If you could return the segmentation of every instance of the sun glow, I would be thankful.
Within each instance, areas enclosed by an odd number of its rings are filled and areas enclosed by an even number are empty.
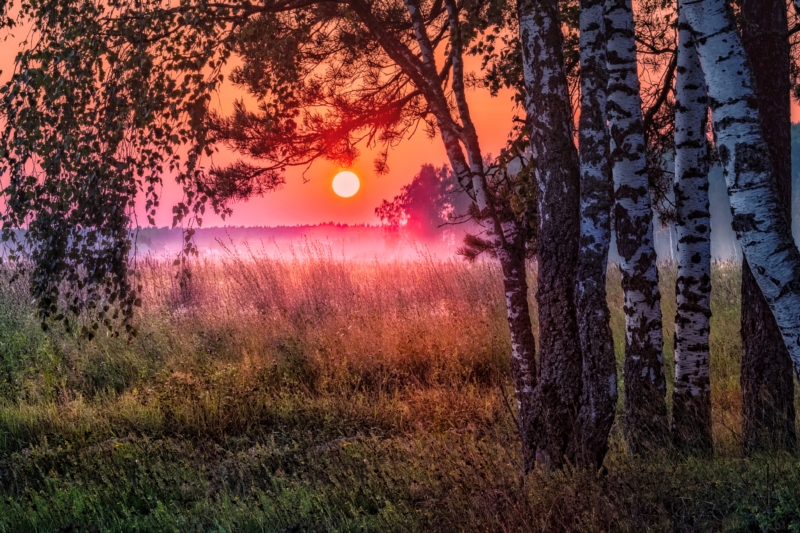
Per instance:
[[[360,181],[357,175],[350,171],[341,171],[333,178],[332,187],[335,193],[340,197],[347,198],[354,196],[360,188]]]

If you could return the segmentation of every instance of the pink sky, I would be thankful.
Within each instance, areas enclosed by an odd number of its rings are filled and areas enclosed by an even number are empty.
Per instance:
[[[361,146],[362,156],[351,169],[361,178],[361,190],[351,198],[340,198],[333,193],[330,182],[340,169],[326,161],[319,161],[305,172],[306,183],[303,179],[303,168],[291,168],[287,170],[285,187],[266,196],[234,205],[234,215],[225,221],[214,215],[204,217],[204,226],[229,225],[241,226],[262,225],[270,226],[281,225],[312,224],[331,221],[345,223],[377,223],[373,210],[384,199],[390,199],[399,192],[400,188],[411,180],[422,164],[428,163],[439,165],[447,162],[440,138],[429,139],[421,130],[414,137],[404,141],[389,154],[389,174],[381,176],[375,175],[372,166],[375,153]],[[494,99],[484,90],[472,90],[468,96],[484,153],[497,154],[505,144],[510,127],[513,111],[510,92],[504,92]],[[14,36],[0,43],[0,84],[8,79],[23,31],[17,28]],[[180,198],[180,190],[170,179],[166,178],[161,210],[156,217],[157,226],[170,225],[172,216],[171,208]],[[229,85],[222,88],[216,99],[217,105],[222,111],[231,110],[234,99],[242,97],[242,92]],[[214,160],[218,164],[235,159],[236,155],[223,150]],[[800,108],[794,103],[792,109],[792,122],[800,121]],[[140,223],[145,223],[146,218],[140,215]]]

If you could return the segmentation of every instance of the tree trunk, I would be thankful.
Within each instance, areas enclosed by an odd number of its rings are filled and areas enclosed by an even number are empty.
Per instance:
[[[732,225],[758,284],[775,318],[796,369],[800,373],[800,254],[794,242],[784,210],[779,208],[781,200],[776,184],[768,147],[761,129],[760,117],[751,68],[747,60],[733,17],[725,0],[706,0],[699,2],[680,1],[680,8],[686,12],[686,18],[692,29],[707,85],[718,151],[726,178],[733,217]]]
[[[539,382],[534,394],[534,418],[532,428],[538,461],[554,467],[560,467],[566,460],[574,463],[576,449],[574,432],[580,404],[582,367],[574,300],[579,230],[579,192],[580,170],[577,152],[572,135],[572,118],[563,57],[563,40],[559,20],[557,0],[520,0],[518,7],[523,60],[523,70],[527,96],[526,108],[538,191],[539,225],[537,237],[538,281],[536,296],[539,316]]]
[[[391,59],[399,66],[425,98],[436,121],[450,163],[459,180],[465,188],[471,188],[479,208],[491,225],[490,230],[493,244],[503,270],[512,348],[511,371],[517,401],[522,438],[523,456],[527,465],[532,465],[535,447],[530,438],[532,398],[537,379],[534,339],[527,297],[527,283],[525,273],[525,228],[520,226],[507,211],[508,206],[494,197],[487,184],[477,133],[466,102],[463,63],[463,49],[456,6],[452,0],[445,0],[449,21],[452,68],[452,88],[456,103],[456,110],[452,109],[437,68],[434,47],[427,33],[426,18],[418,0],[404,0],[419,49],[419,55],[395,38],[374,15],[369,4],[356,0],[351,0],[348,4]],[[460,125],[454,117],[454,111],[458,113]]]
[[[614,216],[618,251],[620,255],[626,319],[626,339],[624,372],[625,386],[625,434],[629,449],[634,454],[662,445],[667,436],[666,384],[663,370],[662,347],[662,321],[658,283],[657,258],[653,243],[652,216],[645,156],[645,147],[634,35],[634,24],[631,0],[608,0],[606,6],[607,56],[609,72],[608,104],[607,109],[611,141],[610,145],[615,196]]]
[[[742,267],[742,350],[741,377],[743,432],[743,446],[746,454],[768,449],[793,450],[796,445],[794,391],[794,381],[791,371],[791,360],[774,318],[745,258]],[[781,209],[791,222],[791,163],[789,43],[785,36],[788,29],[786,6],[782,0],[748,0],[742,3],[742,14],[744,21],[742,41],[745,51],[752,66],[762,130],[772,163]]]
[[[522,439],[523,463],[523,471],[528,472],[535,466],[537,443],[535,420],[535,393],[537,382],[537,369],[535,353],[535,344],[530,315],[526,274],[526,265],[524,244],[513,223],[506,223],[504,228],[507,245],[497,247],[497,253],[502,269],[507,308],[507,318],[511,335],[512,353],[510,363],[510,369],[517,405],[519,427]]]
[[[578,270],[576,285],[576,310],[582,359],[582,394],[580,404],[576,458],[579,465],[600,468],[608,448],[608,435],[614,420],[617,401],[617,369],[606,294],[606,271],[610,241],[610,217],[613,200],[613,191],[608,155],[609,138],[605,114],[608,78],[604,16],[604,0],[582,0],[580,13],[581,111],[579,122],[580,168],[580,232]]]
[[[704,78],[690,30],[680,17],[677,67],[675,119],[675,182],[674,187],[676,204],[678,249],[677,308],[675,320],[675,373],[672,428],[673,440],[681,450],[709,455],[713,448],[711,421],[711,407],[709,361],[710,297],[711,288],[709,186],[706,131],[708,104]]]

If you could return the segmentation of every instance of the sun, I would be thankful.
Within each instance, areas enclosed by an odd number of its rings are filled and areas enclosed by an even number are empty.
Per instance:
[[[357,175],[350,171],[341,171],[333,178],[332,187],[335,193],[340,197],[347,198],[354,196],[360,188],[360,181]]]

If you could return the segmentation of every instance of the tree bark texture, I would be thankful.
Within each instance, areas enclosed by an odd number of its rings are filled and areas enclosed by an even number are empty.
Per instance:
[[[756,280],[775,318],[796,369],[800,372],[800,254],[793,240],[790,227],[783,210],[779,208],[781,202],[768,147],[763,134],[752,72],[731,12],[725,0],[706,0],[699,2],[680,1],[680,9],[685,10],[687,20],[692,29],[707,85],[717,147],[727,183],[733,218],[732,225]]]
[[[523,457],[523,471],[528,472],[535,466],[537,445],[539,441],[537,437],[535,399],[538,373],[535,350],[535,341],[531,322],[526,274],[526,257],[524,243],[514,223],[505,223],[505,237],[506,245],[497,246],[496,251],[502,267],[507,309],[507,318],[511,335],[512,350],[510,364],[510,370],[517,402],[518,422],[522,439]]]
[[[576,458],[578,464],[598,468],[602,465],[608,446],[608,436],[614,420],[617,402],[617,369],[606,294],[606,274],[611,235],[610,219],[613,202],[613,190],[608,154],[609,135],[606,123],[606,95],[608,80],[604,15],[605,9],[604,0],[582,0],[580,16],[581,110],[579,122],[580,172],[580,231],[578,269],[576,284],[576,307],[582,363],[582,392],[580,404]]]
[[[646,166],[640,91],[638,76],[631,0],[606,0],[607,56],[609,75],[607,114],[609,119],[611,157],[615,199],[614,216],[618,251],[620,255],[626,320],[626,339],[624,373],[625,397],[625,435],[630,452],[637,454],[659,446],[666,440],[668,428],[665,396],[666,390],[662,354],[662,320],[658,282],[657,258],[653,242],[652,214]]]
[[[678,276],[676,288],[675,347],[675,373],[672,426],[673,440],[680,450],[708,455],[713,449],[711,414],[709,355],[711,268],[708,164],[706,132],[708,105],[705,82],[689,27],[680,20],[678,38],[675,119],[675,183]]]
[[[563,58],[563,40],[559,20],[557,0],[520,0],[518,6],[525,86],[527,95],[526,108],[538,192],[539,224],[537,238],[538,282],[536,295],[539,315],[539,381],[534,394],[534,418],[530,429],[537,449],[537,461],[555,467],[561,466],[565,460],[575,463],[577,449],[575,427],[580,405],[582,366],[574,299],[579,233],[579,195],[580,165],[572,134],[572,117]]]
[[[742,353],[741,376],[743,432],[743,446],[746,454],[769,449],[794,450],[796,445],[794,391],[794,381],[791,370],[791,359],[771,311],[745,259],[742,266]],[[742,43],[752,66],[762,130],[772,164],[781,210],[791,223],[791,167],[789,43],[785,36],[788,26],[785,1],[780,0],[747,0],[742,3],[743,30]]]

